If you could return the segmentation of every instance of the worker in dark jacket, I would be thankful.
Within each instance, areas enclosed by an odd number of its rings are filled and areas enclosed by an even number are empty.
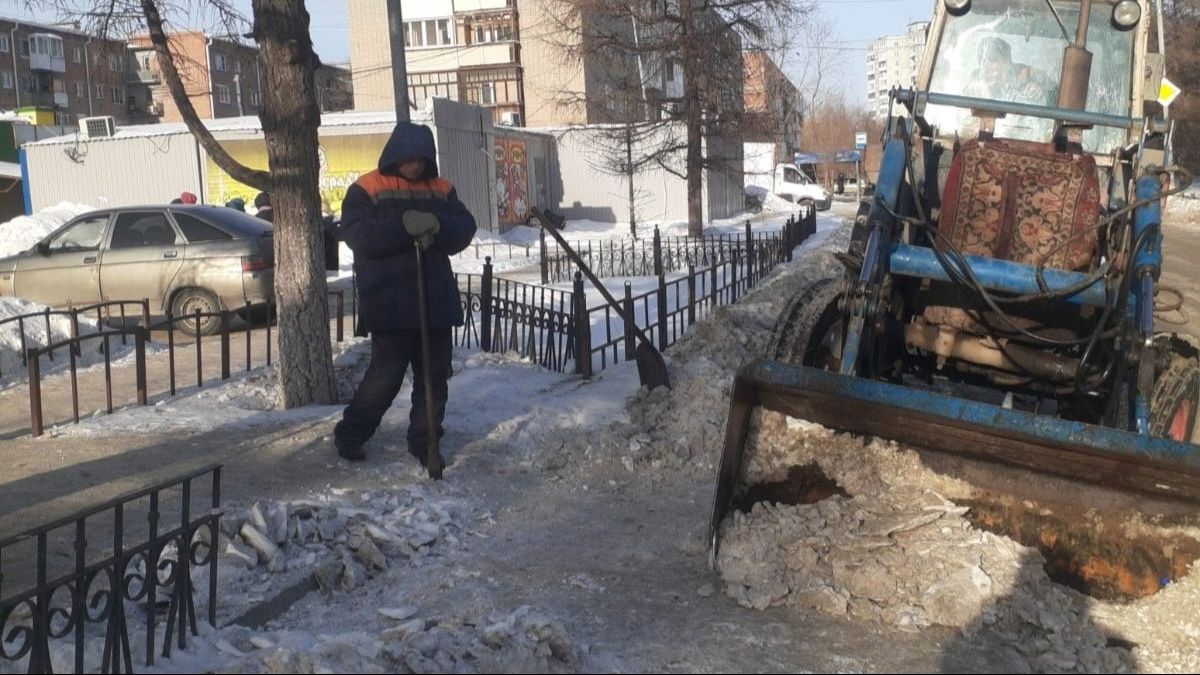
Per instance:
[[[353,251],[360,299],[359,330],[372,336],[371,361],[353,399],[333,433],[339,455],[352,461],[365,459],[364,444],[371,438],[400,388],[406,371],[411,364],[414,376],[410,422],[407,434],[408,450],[424,465],[431,432],[441,437],[451,366],[453,328],[464,323],[459,294],[449,257],[467,248],[476,231],[475,219],[459,199],[452,184],[438,175],[433,135],[427,127],[402,121],[396,126],[381,155],[378,170],[363,175],[348,190],[342,205],[341,237]],[[429,317],[432,385],[437,429],[427,429],[418,316],[416,246],[421,246]]]

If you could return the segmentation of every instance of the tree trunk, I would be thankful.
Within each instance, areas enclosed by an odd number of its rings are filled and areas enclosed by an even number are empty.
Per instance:
[[[254,35],[259,45],[263,67],[263,107],[260,113],[270,169],[270,195],[274,212],[275,292],[279,325],[281,398],[286,408],[335,402],[335,394],[324,264],[324,253],[318,185],[318,129],[320,122],[314,77],[319,61],[312,46],[309,30],[309,16],[303,0],[253,0]]]
[[[685,171],[687,179],[688,213],[688,234],[693,237],[703,237],[702,173],[703,169],[702,142],[702,104],[698,79],[701,69],[698,57],[698,45],[694,44],[696,31],[693,4],[693,0],[680,0],[684,49],[684,98],[687,145]]]

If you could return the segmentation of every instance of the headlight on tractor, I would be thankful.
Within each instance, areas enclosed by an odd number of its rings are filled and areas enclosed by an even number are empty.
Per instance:
[[[1114,6],[1112,18],[1114,24],[1123,29],[1127,29],[1131,28],[1137,24],[1141,17],[1141,8],[1139,4],[1136,0],[1121,0]]]

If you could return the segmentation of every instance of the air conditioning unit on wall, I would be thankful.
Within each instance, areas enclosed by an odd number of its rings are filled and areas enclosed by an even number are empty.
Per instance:
[[[80,119],[80,137],[85,139],[96,138],[106,138],[114,136],[116,131],[115,119],[111,116],[101,116],[99,117],[85,117]]]

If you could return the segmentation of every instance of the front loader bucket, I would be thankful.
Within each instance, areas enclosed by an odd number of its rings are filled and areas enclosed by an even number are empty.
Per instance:
[[[917,448],[964,455],[1074,480],[1083,480],[1114,488],[1174,500],[1200,502],[1200,467],[1185,460],[1200,453],[1200,449],[1193,445],[1011,409],[884,382],[845,376],[816,369],[760,359],[741,368],[735,378],[710,526],[710,562],[715,563],[720,525],[738,492],[751,416],[757,406],[843,431],[893,440]]]

